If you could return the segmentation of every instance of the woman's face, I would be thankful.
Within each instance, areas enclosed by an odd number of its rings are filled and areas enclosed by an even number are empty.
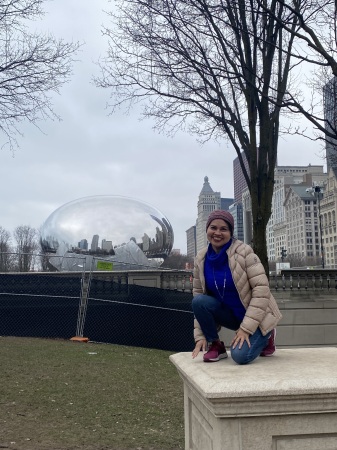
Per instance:
[[[210,224],[206,232],[208,241],[211,243],[213,250],[217,253],[219,253],[222,247],[231,240],[231,235],[229,225],[222,219],[214,219]]]

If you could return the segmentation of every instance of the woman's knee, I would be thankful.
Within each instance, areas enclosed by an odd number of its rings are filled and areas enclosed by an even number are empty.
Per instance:
[[[192,300],[192,306],[193,312],[195,309],[199,309],[199,308],[204,306],[206,302],[205,295],[203,294],[197,294]]]
[[[231,349],[231,357],[234,362],[240,365],[243,365],[248,363],[246,356],[246,353],[241,351],[242,350],[236,351],[236,349]]]
[[[236,346],[234,350],[231,346],[231,357],[234,362],[240,365],[243,365],[248,364],[254,360],[255,359],[257,359],[252,355],[250,354],[248,345],[247,348],[243,347],[239,350],[239,346]]]

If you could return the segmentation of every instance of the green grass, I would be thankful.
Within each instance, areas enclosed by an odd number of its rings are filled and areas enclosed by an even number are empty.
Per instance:
[[[0,449],[7,448],[14,450],[46,450],[147,449],[163,450],[184,448],[183,399],[182,382],[175,368],[169,361],[170,352],[142,348],[90,343],[77,343],[69,341],[25,338],[0,337]]]

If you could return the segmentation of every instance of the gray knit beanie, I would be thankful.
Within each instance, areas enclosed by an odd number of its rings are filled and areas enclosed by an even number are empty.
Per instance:
[[[228,223],[230,227],[231,235],[233,235],[234,229],[234,219],[232,215],[227,211],[221,210],[214,210],[209,216],[207,220],[206,227],[206,232],[211,222],[216,219],[221,219]]]

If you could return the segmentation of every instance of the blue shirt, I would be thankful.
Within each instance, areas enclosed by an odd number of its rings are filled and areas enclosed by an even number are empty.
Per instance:
[[[223,246],[219,253],[216,253],[210,243],[205,258],[204,272],[206,287],[206,289],[209,294],[225,304],[233,313],[237,319],[241,322],[246,312],[238,294],[231,272],[228,261],[227,251],[233,241],[231,240]]]

